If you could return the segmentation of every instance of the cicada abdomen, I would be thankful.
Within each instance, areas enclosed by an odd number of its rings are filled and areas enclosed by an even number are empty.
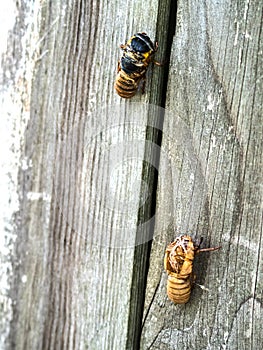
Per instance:
[[[193,263],[195,255],[200,252],[217,250],[221,247],[208,248],[200,249],[200,244],[196,247],[191,237],[187,235],[183,235],[176,238],[176,240],[167,246],[164,259],[164,267],[168,274],[167,289],[167,294],[170,300],[177,304],[184,304],[188,302],[190,297],[192,285],[195,279],[195,275],[193,273]]]

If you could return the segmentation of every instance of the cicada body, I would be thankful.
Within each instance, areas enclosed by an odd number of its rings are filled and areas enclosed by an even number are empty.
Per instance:
[[[138,89],[139,85],[142,80],[145,85],[146,73],[149,65],[153,58],[153,56],[156,52],[158,47],[157,41],[154,46],[154,44],[145,32],[135,34],[129,39],[126,44],[120,46],[122,50],[122,56],[118,64],[118,71],[116,79],[114,86],[119,96],[125,98],[129,98],[133,97],[136,93]],[[155,63],[160,65],[157,61]]]
[[[183,235],[176,238],[176,240],[167,246],[164,259],[164,267],[168,274],[167,289],[167,294],[170,300],[177,304],[184,304],[188,302],[190,297],[192,285],[194,283],[195,277],[193,273],[193,262],[196,254],[200,252],[217,250],[221,247],[208,248],[200,249],[200,244],[196,247],[191,237],[187,235]]]

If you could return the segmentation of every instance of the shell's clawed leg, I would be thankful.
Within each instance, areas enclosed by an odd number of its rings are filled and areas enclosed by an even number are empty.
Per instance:
[[[196,274],[192,273],[191,274],[190,276],[191,286],[197,282],[195,282],[196,280]]]
[[[165,62],[163,63],[153,60],[153,63],[157,66],[164,66]]]
[[[169,260],[169,253],[167,252],[165,253],[164,262],[164,269],[167,271],[171,271],[171,266]]]
[[[165,65],[167,61],[161,62],[159,62],[155,60],[151,61],[157,66],[164,66]],[[154,47],[155,53],[158,49],[158,43],[156,40],[155,45],[155,49]]]
[[[203,290],[209,292],[209,289],[207,288],[203,285],[201,285],[195,282],[196,287],[197,286]]]
[[[196,250],[196,254],[202,252],[206,252],[219,250],[221,247],[222,246],[220,246],[216,247],[204,248]]]
[[[152,60],[153,64],[157,65],[158,66],[163,66],[163,63],[159,62],[155,60]],[[158,43],[156,40],[154,49],[155,53],[158,49]]]
[[[146,77],[144,76],[142,79],[142,88],[141,89],[143,95],[145,92],[146,81]]]
[[[117,69],[117,74],[121,69],[120,64],[120,60],[119,59]]]
[[[201,237],[199,242],[197,246],[195,248],[195,254],[197,254],[201,252],[206,252],[213,251],[217,250],[221,248],[221,246],[215,247],[205,248],[201,248],[200,250],[200,247],[203,241],[203,237]]]

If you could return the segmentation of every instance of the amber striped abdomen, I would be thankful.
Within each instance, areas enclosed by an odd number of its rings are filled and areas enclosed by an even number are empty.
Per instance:
[[[188,278],[184,279],[180,277],[180,274],[177,274],[172,272],[168,275],[167,288],[167,294],[170,300],[177,304],[182,304],[187,303],[190,297],[191,291],[191,280]]]

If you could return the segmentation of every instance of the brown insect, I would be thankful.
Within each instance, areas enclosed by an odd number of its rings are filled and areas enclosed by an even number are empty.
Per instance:
[[[177,237],[175,241],[169,244],[166,249],[164,260],[164,267],[168,274],[167,289],[167,294],[170,300],[177,304],[184,304],[188,302],[190,297],[192,284],[193,284],[195,280],[195,276],[192,270],[193,262],[195,255],[201,252],[205,252],[218,250],[221,246],[217,247],[200,249],[200,245],[202,241],[202,237],[199,244],[196,247],[191,237],[187,235],[183,235],[178,237]]]
[[[153,43],[149,37],[145,32],[141,32],[136,34],[129,39],[125,44],[120,46],[122,50],[122,56],[118,64],[118,72],[114,86],[119,96],[123,98],[129,98],[133,97],[136,93],[138,89],[140,82],[143,81],[143,85],[142,89],[144,93],[144,89],[146,78],[146,72],[151,61],[155,64],[160,66],[162,64],[153,60],[153,56],[156,52],[158,47],[158,42]]]

